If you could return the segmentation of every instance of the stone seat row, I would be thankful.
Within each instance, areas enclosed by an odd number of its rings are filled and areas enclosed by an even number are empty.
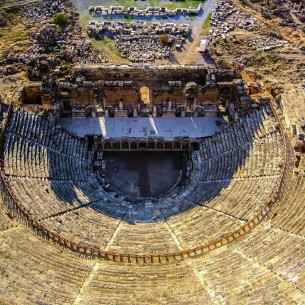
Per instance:
[[[96,275],[86,291],[85,304],[113,304],[113,300],[118,304],[136,305],[145,304],[206,304],[208,305],[215,304],[211,297],[198,278],[194,277],[194,269],[183,261],[181,264],[158,265],[153,267],[142,265],[130,266],[126,265],[120,268],[112,263],[106,265],[102,264]],[[113,296],[113,291],[116,291],[114,299],[110,299],[109,296]]]
[[[204,182],[199,185],[198,189],[185,198],[189,201],[193,203],[215,211],[219,214],[225,216],[229,219],[239,219],[244,222],[253,218],[259,210],[265,206],[272,197],[272,191],[277,188],[280,180],[280,178],[272,177],[270,178],[257,178],[241,180]],[[176,218],[187,226],[188,219],[179,218],[179,214],[171,217],[170,221]],[[221,227],[215,229],[218,234],[221,235],[222,229]],[[193,210],[195,208],[191,208],[183,213],[182,212],[181,218],[186,213]]]
[[[257,227],[254,231],[245,241],[237,243],[237,251],[243,255],[247,260],[251,260],[262,268],[271,272],[272,272],[273,276],[280,283],[280,287],[284,288],[287,292],[287,300],[293,300],[297,304],[303,304],[305,300],[305,297],[303,293],[305,286],[305,272],[303,266],[305,258],[303,249],[305,245],[305,241],[304,237],[276,228],[271,221],[268,225]],[[278,214],[275,218],[281,218],[281,214]]]
[[[264,107],[263,109],[255,111],[245,117],[240,118],[238,122],[232,126],[231,126],[226,129],[215,134],[213,137],[204,139],[201,144],[202,158],[207,159],[224,152],[229,151],[235,149],[239,146],[250,143],[253,143],[255,139],[264,137],[269,134],[277,131],[276,123],[273,117],[268,115]]]
[[[304,239],[272,227],[273,220],[268,226],[260,225],[242,239],[213,251],[200,259],[188,260],[177,264],[155,265],[132,265],[107,261],[94,261],[82,259],[35,236],[30,235],[28,231],[21,227],[15,230],[0,233],[3,240],[0,259],[1,273],[1,280],[0,293],[8,298],[13,302],[23,304],[32,304],[38,301],[53,304],[56,297],[56,303],[69,304],[75,302],[84,283],[87,282],[86,288],[81,296],[83,304],[112,304],[114,301],[119,304],[139,304],[157,302],[169,304],[196,304],[200,303],[211,304],[219,303],[238,304],[300,304],[304,303],[304,279],[303,256]],[[36,251],[38,244],[40,251]],[[208,287],[208,292],[204,287]]]
[[[177,240],[179,241],[180,246],[184,249],[189,249],[208,244],[215,239],[226,234],[238,229],[245,222],[225,214],[219,211],[202,206],[197,206],[182,213],[174,215],[167,219],[167,222]]]
[[[280,181],[280,177],[266,177],[262,178],[250,178],[244,180],[232,181],[227,188],[220,189],[220,193],[210,200],[203,201],[199,204],[204,204],[208,207],[212,208],[237,218],[249,221],[271,200],[273,191],[278,189]]]
[[[220,303],[235,304],[280,304],[284,305],[289,304],[302,304],[304,299],[296,286],[291,282],[287,281],[284,274],[279,272],[274,272],[274,269],[267,267],[262,260],[263,252],[270,251],[269,262],[276,261],[279,255],[283,260],[279,258],[278,262],[285,263],[290,259],[284,257],[281,252],[283,248],[277,246],[278,238],[272,243],[274,247],[264,245],[267,241],[263,233],[255,242],[251,237],[257,233],[257,228],[252,232],[244,238],[232,243],[227,247],[223,247],[209,253],[209,255],[201,260],[193,260],[190,265],[200,274],[204,274],[204,278],[209,286],[214,295],[216,300]],[[256,248],[258,251],[251,253],[244,249],[246,244],[251,249]],[[290,254],[293,248],[293,240],[289,241]],[[298,268],[300,273],[301,268]]]
[[[50,193],[43,193],[43,187],[38,184],[36,190],[32,190],[36,182],[34,178],[31,184],[27,185],[24,181],[29,180],[24,178],[22,182],[14,180],[10,184],[12,189],[21,202],[26,202],[33,205],[31,213],[47,217],[42,223],[56,233],[75,242],[93,246],[108,247],[109,250],[114,249],[118,252],[129,253],[129,252],[147,254],[159,252],[167,253],[167,251],[193,247],[208,242],[217,237],[239,227],[244,221],[240,220],[228,213],[205,206],[189,205],[189,209],[180,214],[173,215],[167,217],[165,208],[157,209],[152,213],[159,214],[153,222],[145,220],[141,225],[141,215],[140,210],[126,213],[127,209],[120,201],[111,201],[113,208],[121,209],[122,213],[115,218],[111,213],[109,217],[100,207],[104,208],[103,203],[97,202],[89,206],[68,212],[68,210],[77,206],[78,202],[74,199],[72,207],[68,205],[69,200],[66,189],[67,181],[60,185],[62,191],[61,198],[55,198],[60,194],[51,195],[56,199],[46,204],[45,198],[51,198]],[[242,210],[244,202],[241,196],[237,204]],[[60,211],[66,212],[61,215],[55,216]],[[250,203],[259,205],[258,200]],[[31,191],[30,198],[26,195]],[[22,191],[21,187],[27,188]],[[245,188],[243,184],[241,189]]]
[[[277,212],[279,216],[274,218],[274,226],[286,231],[289,231],[290,233],[299,235],[305,238],[305,228],[304,223],[305,215],[305,211],[303,207],[305,199],[305,177],[304,173],[299,173],[293,177],[291,190],[282,200]]]
[[[144,265],[132,265],[107,261],[94,261],[82,259],[71,253],[53,245],[35,236],[31,236],[27,230],[22,227],[16,230],[0,234],[4,239],[1,249],[0,265],[1,269],[1,280],[0,293],[13,303],[22,304],[72,304],[82,299],[82,304],[113,304],[113,302],[120,304],[148,304],[156,301],[168,304],[196,304],[200,303],[213,304],[210,298],[200,282],[194,276],[193,270],[186,263],[176,264]],[[86,289],[81,289],[86,282]],[[19,240],[22,234],[22,241]],[[36,250],[39,245],[39,251]]]
[[[206,194],[202,187],[199,186],[199,182],[211,182],[208,194],[216,194],[220,191],[217,187],[213,187],[213,180],[223,180],[223,187],[226,188],[232,179],[256,178],[266,176],[267,181],[273,177],[280,177],[282,173],[284,162],[283,158],[285,149],[282,136],[276,125],[275,119],[270,115],[267,107],[260,110],[252,112],[248,118],[242,118],[235,125],[231,126],[209,138],[203,139],[199,151],[193,153],[192,159],[194,168],[187,187],[178,187],[169,194],[177,203],[181,200],[185,202],[194,200],[198,205],[201,197],[205,198],[199,194]],[[249,125],[251,130],[258,130],[261,126],[268,125],[268,130],[261,134],[260,138],[256,132],[249,133],[247,136],[241,136],[242,141],[237,141],[237,135],[236,130],[240,130],[244,132],[240,127],[236,128],[236,125],[241,124],[242,121],[245,130]],[[180,208],[184,209],[182,204]]]
[[[52,150],[45,146],[34,143],[26,138],[20,137],[15,134],[9,134],[6,141],[4,153],[5,167],[5,174],[11,175],[33,177],[48,177],[52,179],[63,179],[86,180],[86,178],[89,173],[89,162],[84,159],[77,159],[70,155],[64,154],[56,150]]]
[[[277,208],[273,218],[262,223],[242,238],[210,252],[199,259],[188,259],[182,262],[156,265],[127,264],[108,261],[85,260],[66,250],[38,237],[22,226],[0,230],[1,249],[0,262],[0,303],[3,296],[13,304],[109,304],[216,304],[305,304],[304,201],[305,176],[302,172],[293,177],[292,186]],[[180,249],[194,247],[239,227],[270,199],[271,193],[279,187],[280,173],[257,177],[255,167],[262,167],[267,161],[276,169],[280,168],[281,159],[273,159],[272,154],[282,154],[281,139],[270,124],[270,132],[255,139],[251,145],[244,144],[249,150],[244,166],[247,174],[243,173],[230,179],[202,180],[192,189],[187,189],[173,198],[166,198],[151,206],[151,214],[160,213],[151,221],[139,221],[148,213],[148,207],[145,203],[145,215],[141,215],[142,207],[133,206],[112,194],[102,192],[93,176],[88,175],[86,181],[58,180],[10,177],[9,182],[20,196],[31,194],[31,202],[47,203],[50,197],[53,206],[72,205],[76,208],[78,203],[99,198],[100,200],[88,206],[43,220],[44,225],[52,226],[62,234],[74,234],[75,241],[94,242],[99,246],[120,252],[143,252]],[[228,149],[212,155],[211,160],[218,162],[217,156],[232,151]],[[229,165],[223,157],[217,172]],[[175,207],[177,214],[170,213],[169,209]],[[0,213],[0,223],[11,220],[3,220]],[[237,159],[244,159],[244,155],[240,154]],[[213,168],[203,167],[210,172]],[[207,162],[206,158],[202,158],[201,162]]]
[[[178,250],[177,246],[171,236],[164,222],[143,223],[137,222],[131,222],[133,218],[127,210],[127,206],[125,209],[127,216],[122,219],[107,216],[95,210],[91,206],[72,211],[56,217],[44,220],[42,223],[56,232],[61,236],[83,244],[94,245],[104,250],[114,251],[118,253],[142,253],[146,254],[164,252],[162,253],[174,252]]]
[[[62,252],[61,249],[40,240],[34,236],[21,226],[13,230],[0,232],[0,237],[5,240],[1,245],[0,268],[1,283],[0,288],[0,294],[5,296],[15,304],[40,304],[37,302],[47,302],[53,305],[55,299],[57,304],[72,304],[75,300],[81,286],[91,270],[91,263],[88,261],[82,261],[68,252]],[[37,249],[37,242],[39,242],[39,246]]]
[[[183,209],[184,213],[196,213],[188,219],[181,218],[173,209],[170,215],[160,204],[160,212],[164,217],[157,220],[145,218],[145,223],[152,222],[157,227],[161,224],[170,231],[165,234],[170,236],[170,240],[174,240],[177,246],[187,248],[207,242],[239,226],[251,217],[270,200],[273,188],[277,186],[278,178],[266,174],[266,179],[242,179],[230,181],[227,176],[222,175],[232,163],[231,157],[236,156],[235,149],[245,147],[251,151],[250,143],[246,144],[225,152],[218,148],[215,155],[211,158],[201,160],[201,173],[210,175],[206,179],[202,176],[201,181],[192,192],[187,192],[175,200],[175,204],[181,201],[181,208],[186,200],[186,205]],[[83,215],[83,211],[87,210],[105,214],[115,219],[121,219],[124,223],[123,214],[114,216],[112,208],[106,214],[108,203],[116,209],[120,207],[126,211],[126,205],[122,200],[112,198],[99,187],[96,179],[87,174],[84,178],[89,182],[82,185],[75,183],[75,176],[65,169],[66,164],[61,163],[61,158],[50,158],[48,166],[52,169],[53,164],[58,165],[55,169],[59,171],[67,172],[66,181],[56,181],[61,177],[55,177],[54,181],[44,180],[42,185],[38,179],[27,179],[11,178],[10,183],[15,194],[31,213],[40,218],[52,217],[44,222],[60,234],[69,235],[78,242],[84,237],[84,242],[91,244],[105,243],[105,237],[108,233],[109,224],[113,220],[106,217],[100,223],[106,229],[100,233],[84,228],[81,238],[76,230],[78,226],[82,226],[87,223],[96,223],[91,221],[88,212]],[[136,249],[140,251],[152,251],[152,246],[144,242],[136,243],[143,238],[134,239],[132,232],[136,232],[138,227],[133,224],[141,222],[141,212],[133,214],[134,220],[130,219],[125,222],[126,232],[120,240],[120,231],[116,231],[115,238],[111,241],[116,250],[120,249],[124,252],[128,250],[127,244],[132,247],[137,245]],[[254,141],[253,147],[258,146],[258,154],[270,152],[269,145],[277,144],[277,132],[275,131],[261,138],[257,137]],[[14,141],[15,135],[8,137],[8,148],[10,142],[14,143],[14,151],[20,151],[20,155],[26,156],[29,149],[21,150],[29,143],[26,137],[19,141]],[[94,206],[69,212],[72,209],[98,200],[100,203],[97,208]],[[264,110],[252,113],[251,117],[260,118],[265,115]],[[147,241],[155,238],[152,230],[143,235]],[[237,160],[242,163],[249,151],[244,150]],[[243,119],[248,124],[260,122],[259,120]],[[212,145],[219,134],[206,143]],[[224,133],[229,134],[236,126],[227,129]],[[261,142],[265,145],[263,152],[259,151]],[[166,252],[166,243],[158,243]],[[206,228],[206,235],[202,234],[202,227]],[[51,216],[65,211],[64,215]],[[71,162],[72,169],[78,162]],[[241,191],[236,193],[230,192],[235,189]],[[275,151],[280,148],[275,145]],[[213,183],[203,183],[209,180]],[[231,194],[230,200],[225,200]],[[264,192],[259,191],[263,186]],[[225,203],[225,210],[221,209]],[[248,136],[255,137],[254,133]],[[239,168],[238,164],[232,166]],[[40,156],[36,152],[35,157]],[[264,158],[264,164],[268,158]],[[97,213],[96,219],[100,218]],[[114,229],[111,225],[110,231]],[[229,173],[234,174],[235,170]],[[38,143],[35,147],[40,147]]]
[[[67,179],[63,180],[46,178],[34,176],[21,177],[9,176],[7,178],[9,186],[13,192],[32,214],[39,218],[49,217],[54,214],[60,213],[83,205],[92,204],[95,210],[108,216],[122,218],[126,211],[126,206],[128,205],[124,200],[124,198],[119,197],[114,193],[109,193],[104,191],[93,174],[89,174],[84,181],[74,180],[72,175]]]
[[[101,187],[95,188],[88,182],[81,182],[72,180],[68,181],[52,180],[40,178],[21,178],[11,177],[7,179],[12,192],[33,216],[39,219],[47,217],[84,205],[97,201],[103,196],[103,191]]]
[[[279,186],[282,173],[284,149],[282,137],[279,131],[275,126],[274,119],[270,117],[264,109],[262,110],[253,112],[250,116],[241,120],[249,126],[253,125],[252,131],[259,126],[268,125],[267,131],[259,137],[257,133],[249,133],[248,137],[242,137],[247,141],[243,141],[241,145],[236,144],[232,145],[235,136],[236,126],[231,126],[211,138],[203,140],[202,145],[203,150],[193,158],[197,183],[193,183],[190,191],[186,191],[178,197],[175,197],[175,201],[186,201],[212,208],[229,216],[244,220],[249,220],[256,215],[257,212],[267,204],[277,190]],[[228,145],[222,145],[225,141]],[[268,120],[268,124],[264,121]],[[253,137],[251,141],[248,140]]]
[[[231,179],[233,177],[248,177],[270,175],[277,175],[280,173],[283,163],[281,156],[283,151],[281,142],[281,135],[278,133],[273,133],[262,139],[256,139],[253,143],[249,143],[239,146],[235,149],[230,150],[201,161],[201,180]]]
[[[39,114],[35,114],[21,108],[14,108],[8,129],[8,132],[19,135],[47,147],[55,150],[60,151],[64,154],[72,156],[76,158],[85,159],[86,157],[86,148],[85,144],[80,141],[76,138],[65,132],[49,122],[48,120],[44,118]]]
[[[9,211],[7,207],[5,205],[1,196],[0,197],[0,231],[5,230],[6,230],[13,227],[15,224],[11,219],[9,216]]]

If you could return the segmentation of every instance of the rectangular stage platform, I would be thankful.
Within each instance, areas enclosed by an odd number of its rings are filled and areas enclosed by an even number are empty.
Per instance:
[[[102,135],[106,138],[136,137],[140,138],[161,137],[165,139],[171,139],[179,137],[183,137],[196,138],[212,136],[222,127],[228,124],[222,117],[198,117],[176,118],[154,118],[150,117],[128,118],[108,118],[101,117],[97,118],[62,118],[60,121],[60,126],[81,137],[88,135]]]

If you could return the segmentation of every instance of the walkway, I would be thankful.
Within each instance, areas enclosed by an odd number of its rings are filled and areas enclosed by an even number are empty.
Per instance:
[[[61,126],[71,132],[76,134],[81,137],[88,135],[102,135],[106,138],[135,137],[143,138],[156,137],[163,137],[166,139],[172,139],[178,137],[186,137],[195,138],[212,136],[219,128],[217,121],[223,124],[227,124],[223,118],[219,117],[206,117],[172,118],[158,118],[146,117],[144,118],[62,118],[60,122]]]

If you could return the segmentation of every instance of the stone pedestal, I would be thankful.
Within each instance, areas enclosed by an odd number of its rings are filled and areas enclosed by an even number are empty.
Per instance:
[[[137,117],[137,109],[135,106],[133,109],[133,117]]]
[[[152,113],[153,117],[155,117],[157,116],[157,110],[155,106],[153,106],[153,115]]]

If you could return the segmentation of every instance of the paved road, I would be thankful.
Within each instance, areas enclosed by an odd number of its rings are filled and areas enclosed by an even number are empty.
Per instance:
[[[217,1],[218,0],[206,0],[202,5],[203,12],[200,18],[196,18],[194,21],[193,26],[197,28],[195,29],[193,29],[193,31],[197,29],[200,31],[202,29],[202,25],[207,17],[208,17],[209,13],[216,7]]]

